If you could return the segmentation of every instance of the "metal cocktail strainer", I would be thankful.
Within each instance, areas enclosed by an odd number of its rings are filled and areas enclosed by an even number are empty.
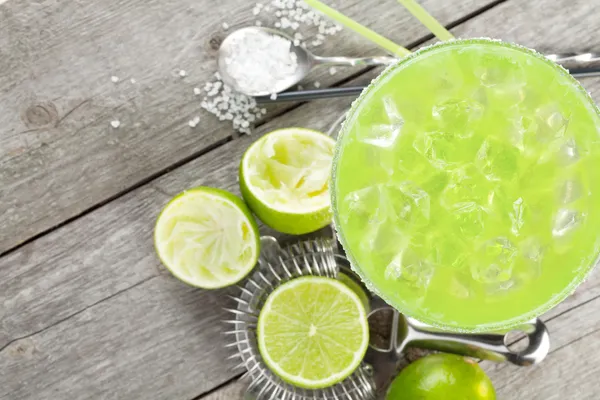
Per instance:
[[[509,362],[523,367],[541,362],[549,351],[549,336],[545,325],[537,319],[511,330],[521,330],[527,337],[529,342],[524,350],[515,353],[507,347],[508,331],[479,334],[462,334],[443,332],[400,314],[376,296],[370,294],[370,305],[369,322],[371,330],[371,344],[363,363],[352,375],[340,383],[322,390],[308,390],[295,387],[283,381],[269,370],[262,360],[256,340],[256,325],[261,308],[269,294],[279,285],[293,278],[305,275],[314,275],[334,277],[341,271],[353,278],[348,260],[336,251],[336,241],[331,237],[298,242],[282,248],[273,237],[262,237],[261,242],[261,256],[254,272],[239,287],[239,294],[231,297],[238,303],[236,308],[227,309],[234,318],[224,321],[230,327],[225,334],[233,339],[227,346],[235,353],[229,358],[239,361],[235,368],[247,370],[243,377],[251,381],[244,398],[262,400],[327,400],[363,400],[374,399],[385,391],[387,385],[396,373],[404,351],[409,347],[415,347],[448,352],[499,362]]]

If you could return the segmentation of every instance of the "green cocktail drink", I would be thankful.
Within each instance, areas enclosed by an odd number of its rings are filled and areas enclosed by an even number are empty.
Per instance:
[[[421,50],[386,70],[355,102],[340,133],[335,156],[331,188],[335,222],[341,242],[354,268],[373,291],[406,315],[445,329],[476,332],[511,327],[544,313],[571,293],[594,265],[600,252],[600,113],[585,90],[565,70],[531,50],[491,40],[477,39],[447,42]]]

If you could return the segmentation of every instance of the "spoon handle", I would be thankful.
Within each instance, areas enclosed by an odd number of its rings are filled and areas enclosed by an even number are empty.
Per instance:
[[[396,352],[401,352],[405,346],[413,346],[438,350],[499,362],[507,361],[513,364],[521,366],[528,366],[541,362],[548,353],[550,345],[549,335],[546,327],[541,320],[535,319],[514,329],[525,333],[529,342],[524,350],[517,352],[509,350],[506,341],[508,332],[502,333],[467,334],[443,332],[410,318],[406,318],[407,325],[401,341],[397,345]]]
[[[315,65],[320,66],[379,66],[383,65],[383,66],[392,64],[398,61],[398,58],[384,56],[372,57],[359,58],[345,57],[325,57],[315,56],[313,57]]]
[[[340,87],[338,88],[327,88],[307,90],[284,92],[278,94],[276,98],[273,99],[269,96],[258,96],[254,98],[258,104],[263,104],[283,102],[294,101],[307,101],[321,99],[334,98],[348,96],[358,96],[363,91],[364,87]]]

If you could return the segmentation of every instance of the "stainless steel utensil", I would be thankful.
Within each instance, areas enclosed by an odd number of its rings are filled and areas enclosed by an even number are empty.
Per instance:
[[[376,296],[370,295],[371,310],[370,317],[382,312],[391,312],[393,316],[389,324],[389,346],[383,347],[372,343],[362,365],[348,378],[335,386],[321,390],[305,390],[289,385],[270,372],[262,361],[257,345],[255,328],[260,310],[269,293],[281,283],[302,275],[317,275],[335,277],[341,269],[348,276],[354,276],[347,258],[335,252],[336,243],[333,237],[299,242],[283,249],[273,237],[262,237],[261,241],[262,251],[258,267],[239,289],[240,295],[233,297],[238,306],[228,310],[234,317],[224,322],[232,327],[225,334],[234,338],[228,346],[236,351],[231,358],[240,361],[236,367],[247,371],[244,376],[251,381],[245,397],[249,400],[278,399],[294,400],[309,399],[321,400],[330,399],[368,400],[374,399],[396,373],[397,362],[404,350],[410,346],[443,351],[500,362],[505,361],[522,366],[535,364],[543,360],[549,349],[549,335],[543,323],[537,319],[516,329],[526,332],[530,343],[524,351],[512,352],[506,345],[506,331],[486,334],[462,334],[443,332],[398,313]]]
[[[363,90],[359,87],[343,88],[327,88],[281,93],[300,82],[313,68],[324,66],[374,66],[389,65],[399,60],[397,58],[385,56],[360,58],[340,57],[325,57],[317,56],[300,46],[294,45],[294,39],[281,31],[262,27],[246,27],[233,32],[225,38],[220,47],[217,60],[219,72],[223,81],[236,90],[247,95],[257,97],[258,103],[264,103],[288,101],[303,101],[344,96],[356,96]],[[290,42],[290,50],[296,55],[298,67],[292,74],[274,82],[270,91],[256,92],[245,92],[236,80],[228,72],[226,59],[230,57],[233,51],[233,44],[235,40],[265,32],[285,39]],[[563,53],[559,54],[548,54],[546,57],[560,64],[571,72],[574,77],[581,77],[600,76],[600,55],[593,53]],[[269,96],[273,93],[279,94],[276,99]]]
[[[240,92],[249,96],[265,96],[275,93],[280,93],[298,83],[315,67],[348,66],[371,66],[388,65],[397,61],[396,58],[383,56],[379,57],[356,58],[342,57],[323,57],[317,56],[302,47],[294,45],[294,40],[283,32],[272,29],[260,27],[246,27],[233,32],[225,38],[220,47],[217,60],[219,72],[223,81],[228,85]],[[231,57],[235,41],[248,36],[264,33],[264,32],[281,37],[290,41],[290,51],[296,55],[298,65],[294,73],[273,83],[272,90],[269,91],[249,93],[242,90],[238,82],[228,72],[226,60]]]

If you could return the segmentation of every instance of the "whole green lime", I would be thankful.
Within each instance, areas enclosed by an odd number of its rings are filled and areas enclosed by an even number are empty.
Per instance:
[[[387,395],[386,400],[496,400],[495,391],[490,379],[476,362],[460,356],[449,354],[433,354],[420,359],[406,367],[393,381]]]

